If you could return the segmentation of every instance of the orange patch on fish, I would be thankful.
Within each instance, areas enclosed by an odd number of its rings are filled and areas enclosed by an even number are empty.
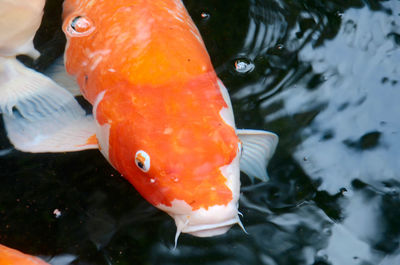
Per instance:
[[[86,145],[94,145],[98,144],[98,141],[95,134],[94,134],[89,138],[87,140]]]
[[[16,250],[12,249],[0,244],[0,265],[47,265],[49,264],[45,262],[38,258],[28,255]]]

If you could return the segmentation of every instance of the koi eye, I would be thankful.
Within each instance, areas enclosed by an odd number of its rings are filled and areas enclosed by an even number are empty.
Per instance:
[[[150,168],[150,156],[145,152],[141,150],[137,152],[136,151],[135,158],[135,163],[139,169],[143,171],[144,172],[148,172]]]
[[[71,21],[69,25],[66,30],[69,35],[74,37],[85,36],[89,35],[95,28],[92,21],[88,18],[83,16],[75,16]]]

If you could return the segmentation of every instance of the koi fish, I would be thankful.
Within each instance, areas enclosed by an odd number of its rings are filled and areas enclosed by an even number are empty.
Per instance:
[[[0,265],[47,265],[49,264],[40,259],[23,253],[19,251],[12,249],[0,244]]]
[[[123,175],[148,202],[170,215],[174,219],[177,229],[175,243],[181,232],[201,237],[215,236],[227,232],[232,225],[241,224],[238,214],[238,204],[240,192],[240,170],[251,178],[268,179],[266,170],[267,164],[274,152],[278,141],[277,135],[264,130],[237,130],[228,92],[221,80],[217,77],[200,34],[181,1],[177,0],[125,0],[111,1],[89,0],[66,0],[64,4],[63,29],[68,39],[64,58],[67,72],[75,78],[85,99],[93,105],[93,115],[87,115],[70,93],[46,77],[39,78],[26,70],[15,75],[26,81],[22,84],[7,83],[8,90],[19,91],[18,95],[25,95],[3,103],[3,117],[10,142],[18,149],[27,152],[63,152],[98,148],[111,165]]]

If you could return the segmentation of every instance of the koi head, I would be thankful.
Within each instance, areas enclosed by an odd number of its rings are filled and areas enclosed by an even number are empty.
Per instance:
[[[112,91],[101,94],[94,104],[94,111],[99,129],[97,135],[101,150],[111,163],[148,201],[174,218],[178,232],[188,233],[198,236],[211,236],[224,233],[235,223],[240,223],[237,210],[239,197],[240,179],[239,161],[241,152],[240,143],[231,124],[233,124],[233,116],[221,96],[217,97],[219,90],[196,89],[201,102],[218,103],[221,110],[198,103],[198,107],[191,106],[195,101],[185,99],[184,94],[177,94],[181,101],[176,101],[176,95],[169,93],[161,97],[151,96],[152,91],[161,91],[158,89],[147,87],[140,92],[139,107],[130,100],[121,100],[125,97],[130,98],[137,92],[130,92],[125,89],[120,92]],[[202,80],[197,80],[197,84],[202,84]]]
[[[142,180],[139,185],[135,184],[140,192],[149,190],[149,193],[141,193],[158,208],[168,213],[175,221],[177,228],[177,235],[182,232],[202,237],[223,234],[235,223],[240,223],[237,210],[238,204],[240,182],[239,177],[239,153],[235,153],[235,158],[231,161],[224,165],[212,161],[213,157],[209,157],[208,161],[201,162],[193,160],[203,155],[198,153],[194,150],[185,154],[181,154],[177,152],[171,147],[167,153],[163,155],[153,151],[153,155],[158,157],[153,159],[156,164],[153,169],[150,161],[151,157],[147,152],[143,163],[141,157],[135,161],[137,166],[143,173],[141,174]],[[132,183],[136,182],[128,177]],[[142,149],[139,154],[143,153]]]

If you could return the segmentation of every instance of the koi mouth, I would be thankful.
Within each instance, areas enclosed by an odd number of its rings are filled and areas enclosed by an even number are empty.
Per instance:
[[[172,207],[168,207],[160,205],[158,207],[165,210],[175,221],[177,229],[175,237],[175,249],[180,233],[187,233],[199,237],[209,237],[224,234],[235,224],[239,225],[245,233],[247,233],[244,228],[240,220],[239,215],[240,214],[237,210],[237,202],[232,202],[227,205],[217,205],[209,207],[207,210],[202,208],[195,211],[191,211],[191,208],[185,201],[175,200],[172,203]],[[175,213],[171,211],[171,209],[175,209]]]
[[[235,218],[222,222],[214,224],[205,224],[190,226],[190,225],[183,228],[182,232],[184,233],[188,233],[198,237],[209,237],[223,234],[227,232],[230,228],[232,226],[237,223],[241,225],[240,219],[237,215]]]

